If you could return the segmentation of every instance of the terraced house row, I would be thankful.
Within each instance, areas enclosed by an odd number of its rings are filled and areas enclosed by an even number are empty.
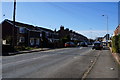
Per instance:
[[[69,38],[69,41],[86,41],[88,40],[87,37],[84,36],[75,32],[76,31],[69,30],[68,28],[64,29],[64,26],[60,26],[60,30],[56,31],[56,30],[47,29],[42,27],[36,26],[31,25],[19,22],[15,22],[15,26],[13,29],[13,21],[6,19],[1,23],[2,25],[2,37],[3,45],[12,45],[14,43],[15,46],[23,46],[38,47],[53,47],[54,44],[54,47],[63,47],[64,42],[62,42],[60,41],[66,37],[67,38]],[[14,28],[14,32],[13,30]],[[13,35],[14,33],[14,37]]]

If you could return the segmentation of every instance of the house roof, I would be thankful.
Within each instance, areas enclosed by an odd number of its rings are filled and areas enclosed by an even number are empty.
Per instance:
[[[40,27],[37,27],[37,29],[40,29],[45,31],[54,32],[53,30]]]
[[[69,32],[74,34],[77,35],[81,36],[87,39],[89,39],[87,37],[83,35],[72,30],[69,30],[67,27],[64,31],[66,31],[67,28],[68,30]],[[58,30],[57,33],[58,33],[62,30]],[[63,26],[62,25],[62,27],[63,27]]]
[[[30,30],[39,30],[37,31],[41,30],[45,31],[54,32],[53,30],[44,28],[42,27],[40,27],[32,25],[19,22],[15,22],[15,25],[18,26],[25,27],[29,29]],[[11,23],[12,23],[13,26],[13,21],[7,19],[3,20]]]
[[[15,22],[15,25],[18,26],[29,28],[34,28],[34,26],[32,25],[27,24],[18,22]],[[10,22],[13,24],[13,21],[6,19],[4,20]]]
[[[120,24],[119,24],[116,29],[118,29],[120,26]]]

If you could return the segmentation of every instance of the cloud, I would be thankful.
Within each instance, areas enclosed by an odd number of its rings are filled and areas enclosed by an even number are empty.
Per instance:
[[[106,35],[107,31],[105,30],[83,30],[79,31],[75,31],[89,38],[95,39],[97,37],[104,37]],[[110,30],[107,32],[111,35],[114,33],[112,32],[114,31]]]

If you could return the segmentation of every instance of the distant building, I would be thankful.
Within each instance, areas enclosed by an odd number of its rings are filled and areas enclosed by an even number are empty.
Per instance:
[[[103,37],[98,37],[97,36],[96,41],[98,41],[102,42],[103,41]]]
[[[89,39],[81,34],[75,32],[71,32],[70,35],[71,40],[73,41],[84,42],[84,41],[87,42],[88,40]]]
[[[62,38],[69,37],[70,39],[70,41],[75,41],[79,42],[84,41],[88,41],[88,38],[80,34],[75,32],[75,31],[67,29],[69,28],[64,29],[64,26],[60,26],[60,30],[57,31],[57,32],[59,35],[60,40]]]
[[[103,37],[105,40],[109,40],[110,39],[110,35],[108,34],[107,34]]]
[[[64,26],[61,25],[60,28],[61,29],[57,31],[57,32],[59,36],[59,38],[63,38],[69,36],[70,36],[70,32],[68,28],[64,29]]]
[[[107,34],[103,37],[103,41],[101,42],[104,42],[107,46],[107,42],[111,42],[110,37],[110,36],[111,35]]]

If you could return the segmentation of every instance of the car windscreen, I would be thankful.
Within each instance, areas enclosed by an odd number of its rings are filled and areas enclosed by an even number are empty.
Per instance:
[[[100,43],[94,43],[95,46],[100,46]]]
[[[70,42],[66,42],[65,44],[70,44]]]

